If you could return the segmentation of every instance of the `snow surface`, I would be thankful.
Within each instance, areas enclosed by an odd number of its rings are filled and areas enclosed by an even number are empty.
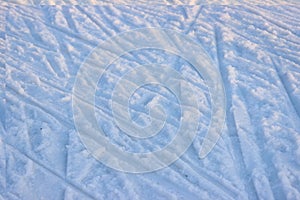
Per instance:
[[[192,6],[127,5],[83,6],[27,6],[1,2],[0,7],[0,41],[1,45],[0,70],[0,199],[300,199],[300,5],[265,6],[248,4],[220,6],[216,5]],[[164,128],[157,136],[148,140],[139,140],[129,137],[115,126],[110,107],[110,100],[113,88],[122,75],[129,69],[142,64],[158,63],[168,65],[178,71],[192,84],[197,94],[201,113],[198,134],[193,143],[183,156],[168,167],[151,173],[134,174],[120,172],[107,167],[93,157],[86,149],[79,137],[74,125],[72,106],[72,90],[79,67],[90,52],[100,43],[120,33],[133,29],[146,27],[168,28],[184,33],[203,46],[219,69],[223,79],[227,97],[226,122],[221,138],[211,153],[205,159],[199,159],[198,154],[211,119],[211,102],[206,83],[187,61],[162,50],[152,49],[137,50],[122,56],[107,68],[106,74],[99,80],[96,92],[95,104],[97,121],[113,144],[129,152],[149,152],[161,149],[172,140],[180,124],[180,106],[175,96],[163,87],[148,85],[137,90],[129,102],[129,108],[133,121],[142,126],[149,124],[149,109],[152,104],[161,104],[167,116]],[[35,0],[32,4],[41,4]]]

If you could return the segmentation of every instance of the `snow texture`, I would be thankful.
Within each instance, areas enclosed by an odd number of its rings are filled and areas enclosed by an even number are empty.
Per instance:
[[[61,6],[40,5],[43,1],[28,1],[36,6],[22,5],[0,2],[0,44],[0,199],[163,199],[300,199],[300,5],[256,5],[244,3],[240,5],[196,5],[190,6],[134,5],[71,5]],[[211,101],[207,86],[204,80],[187,61],[164,50],[148,49],[136,50],[122,56],[108,67],[104,75],[97,84],[95,103],[95,112],[99,125],[113,144],[118,147],[130,152],[149,152],[163,148],[174,136],[180,124],[180,106],[174,95],[164,87],[148,85],[137,90],[129,102],[129,111],[134,123],[144,126],[149,123],[149,110],[152,104],[161,104],[167,117],[165,126],[158,135],[148,140],[138,140],[123,133],[113,122],[110,101],[113,88],[124,73],[135,66],[156,63],[167,65],[181,73],[193,86],[198,99],[200,115],[197,137],[187,151],[175,162],[168,167],[151,173],[134,174],[119,172],[104,165],[93,157],[86,149],[79,137],[74,125],[72,106],[72,91],[77,72],[84,60],[98,44],[125,31],[147,27],[168,28],[185,34],[203,46],[222,75],[226,93],[226,123],[221,138],[211,153],[205,159],[199,159],[198,153],[210,123],[211,115]],[[68,3],[73,1],[60,1]]]

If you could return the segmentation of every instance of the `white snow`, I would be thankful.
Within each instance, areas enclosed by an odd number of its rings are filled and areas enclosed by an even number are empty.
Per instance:
[[[15,1],[14,2],[37,5],[31,6],[5,2],[0,3],[0,189],[0,199],[269,199],[300,199],[300,5],[286,5],[295,1],[268,1],[263,5],[255,0],[258,5],[250,4],[240,0],[237,6],[231,1],[223,1],[223,5],[218,5],[217,1],[203,1],[203,5],[175,5],[171,6],[155,5],[146,5],[139,1],[140,5],[125,5],[123,0],[116,6],[100,0],[82,1],[85,6],[69,5],[75,1]],[[138,49],[123,55],[108,66],[103,76],[97,83],[95,102],[95,114],[99,127],[103,128],[106,137],[116,148],[135,153],[157,151],[173,140],[180,126],[181,115],[180,104],[173,93],[164,88],[148,85],[137,89],[128,102],[130,116],[137,126],[148,124],[152,105],[161,105],[166,115],[166,123],[162,130],[154,137],[147,139],[134,138],[126,134],[115,124],[112,113],[112,92],[120,79],[129,71],[138,66],[154,63],[171,67],[183,75],[193,88],[199,105],[199,114],[197,135],[193,143],[179,159],[168,167],[154,172],[137,174],[121,172],[108,167],[93,157],[92,153],[87,150],[78,134],[73,121],[72,92],[78,70],[85,59],[94,48],[102,42],[123,32],[145,27],[168,28],[187,35],[203,47],[219,70],[223,80],[226,94],[226,122],[220,140],[207,157],[201,160],[198,156],[210,124],[212,104],[208,86],[204,79],[189,62],[169,52],[158,49]],[[201,4],[202,1],[178,1],[161,1],[170,4]],[[65,6],[50,6],[50,4],[70,4]],[[191,115],[185,119],[194,120]],[[89,79],[83,84],[90,84]],[[148,78],[140,76],[140,80]],[[98,150],[105,152],[106,148]],[[96,6],[90,4],[104,4]]]

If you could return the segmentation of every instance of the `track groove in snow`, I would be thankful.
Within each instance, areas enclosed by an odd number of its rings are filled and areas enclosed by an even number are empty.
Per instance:
[[[279,68],[277,64],[276,65],[274,61],[273,60],[272,58],[272,62],[275,69],[282,85],[290,102],[290,104],[294,109],[295,113],[297,114],[299,119],[300,119],[300,110],[299,110],[300,108],[298,108],[294,106],[297,102],[295,101],[294,100],[289,91],[289,86],[288,86],[289,84],[285,79],[281,73],[278,68]]]
[[[52,175],[56,177],[64,183],[83,194],[88,197],[92,199],[97,199],[90,194],[83,190],[60,175],[56,172],[44,165],[39,162],[35,159],[34,159],[28,155],[25,154],[15,147],[7,143],[5,143],[6,148],[9,147],[8,149],[11,148],[11,150],[17,152],[19,154],[20,154],[33,162],[39,167],[46,171],[46,172],[51,174]]]
[[[58,193],[58,199],[146,199],[300,199],[300,125],[299,121],[300,95],[300,36],[299,6],[256,6],[252,4],[223,6],[211,5],[183,6],[141,6],[118,5],[94,6],[24,6],[7,3],[0,3],[0,10],[4,28],[1,32],[0,43],[5,45],[1,52],[5,65],[0,67],[0,120],[0,191],[2,198],[11,199],[32,199],[39,195]],[[143,27],[156,27],[172,29],[188,35],[201,44],[218,66],[225,84],[228,105],[226,126],[219,142],[207,158],[200,160],[197,156],[209,124],[210,110],[209,94],[204,81],[178,57],[152,51],[132,52],[116,61],[108,73],[103,85],[99,84],[99,95],[95,100],[95,109],[100,116],[99,123],[108,130],[107,136],[119,146],[128,145],[130,150],[140,151],[148,148],[161,148],[156,140],[139,143],[127,136],[114,126],[109,105],[111,84],[121,78],[120,71],[134,66],[155,62],[172,65],[189,78],[190,82],[199,92],[199,101],[202,105],[199,133],[193,144],[181,158],[169,167],[159,171],[145,174],[128,174],[115,171],[98,162],[88,153],[78,137],[72,119],[71,93],[78,69],[85,58],[100,42],[125,31]],[[137,102],[151,103],[155,96],[164,101],[170,99],[170,94],[146,87]],[[175,110],[166,125],[169,132],[178,129],[178,121]],[[129,108],[138,116],[147,116],[148,109],[139,105]],[[161,143],[167,142],[167,137],[162,137]],[[170,102],[177,106],[178,102]]]
[[[250,198],[258,199],[258,196],[254,186],[253,180],[251,178],[251,182],[249,187],[247,187],[248,183],[247,178],[248,180],[249,173],[246,166],[244,159],[244,155],[241,148],[241,143],[236,125],[235,117],[232,111],[233,107],[232,103],[233,101],[234,100],[230,97],[233,95],[233,90],[228,82],[231,80],[229,80],[223,79],[226,90],[227,102],[228,100],[227,115],[228,121],[232,123],[233,124],[227,124],[228,129],[230,133],[230,138],[232,141],[233,146],[232,144],[233,152],[234,152],[233,159],[241,166],[238,166],[238,171],[243,181],[243,184],[246,190],[248,195],[252,197]],[[215,39],[217,55],[218,63],[220,71],[222,77],[229,77],[229,75],[224,64],[220,61],[224,58],[221,48],[222,50],[221,43],[222,43],[221,38],[222,30],[218,27],[217,26],[214,30]]]

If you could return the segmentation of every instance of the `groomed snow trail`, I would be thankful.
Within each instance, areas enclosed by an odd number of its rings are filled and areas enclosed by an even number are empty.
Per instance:
[[[29,6],[6,3],[0,3],[0,55],[0,199],[227,199],[300,199],[300,5],[262,6],[249,4],[220,6],[216,5],[176,6],[141,5],[137,6],[115,5],[57,6]],[[95,100],[96,114],[99,124],[107,134],[113,144],[131,152],[147,152],[163,148],[173,137],[180,124],[180,109],[175,97],[167,90],[158,86],[146,86],[139,89],[131,99],[129,108],[132,118],[137,124],[144,125],[149,122],[149,105],[159,103],[165,107],[168,117],[162,133],[149,141],[138,141],[125,135],[113,124],[110,104],[111,92],[115,84],[127,70],[139,65],[157,63],[169,65],[183,74],[193,86],[199,99],[201,115],[199,132],[194,142],[183,156],[167,168],[154,172],[142,174],[123,173],[109,168],[97,161],[86,149],[82,143],[74,126],[72,106],[72,90],[79,67],[92,50],[100,43],[122,32],[145,27],[167,28],[186,34],[203,46],[219,69],[222,76],[226,92],[227,110],[226,124],[221,138],[211,153],[204,159],[199,159],[198,154],[210,121],[211,100],[205,82],[185,60],[162,50],[152,49],[137,50],[124,55],[109,67],[104,77],[99,81]]]

